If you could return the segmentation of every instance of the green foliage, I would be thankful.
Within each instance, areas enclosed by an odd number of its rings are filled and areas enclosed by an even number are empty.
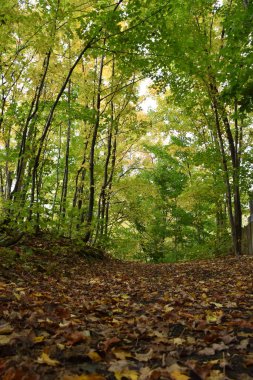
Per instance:
[[[90,232],[89,242],[106,248],[118,257],[158,262],[173,261],[223,254],[230,246],[228,209],[229,187],[231,202],[235,199],[238,186],[244,213],[248,200],[248,193],[253,185],[252,138],[252,17],[252,2],[218,2],[214,0],[182,1],[125,1],[117,3],[103,0],[84,3],[80,0],[24,2],[9,0],[3,4],[0,14],[0,66],[2,71],[0,98],[0,194],[1,222],[5,222],[11,230],[20,229],[26,232],[49,230],[81,241]],[[138,84],[143,76],[154,80],[149,93],[157,99],[157,109],[146,114],[142,112]],[[236,161],[232,156],[235,145]]]

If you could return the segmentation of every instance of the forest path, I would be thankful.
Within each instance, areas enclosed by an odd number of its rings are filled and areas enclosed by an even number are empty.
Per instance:
[[[107,259],[88,261],[74,254],[56,254],[41,256],[37,255],[19,256],[10,264],[0,260],[0,378],[4,380],[36,380],[40,379],[89,380],[118,379],[146,380],[169,379],[175,380],[200,379],[237,379],[248,380],[253,379],[253,257],[231,258],[173,264],[145,264]]]

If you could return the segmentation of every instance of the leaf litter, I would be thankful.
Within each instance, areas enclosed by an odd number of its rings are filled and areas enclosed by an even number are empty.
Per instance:
[[[190,379],[199,380],[253,379],[253,257],[242,256],[239,260],[231,257],[204,261],[169,264],[146,264],[135,262],[124,262],[107,257],[91,260],[67,250],[62,253],[52,253],[49,249],[42,253],[36,251],[25,260],[15,259],[8,268],[4,259],[0,259],[0,378],[4,380],[104,380],[154,380],[161,379],[184,380]],[[48,270],[47,263],[54,264],[54,273]]]

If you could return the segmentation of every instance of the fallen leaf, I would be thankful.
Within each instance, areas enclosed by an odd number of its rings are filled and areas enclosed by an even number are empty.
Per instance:
[[[210,304],[216,306],[217,308],[221,308],[224,306],[222,304],[215,302],[210,302]]]
[[[45,336],[37,336],[33,338],[33,342],[36,343],[40,343],[44,341],[45,340]]]
[[[0,290],[4,290],[7,286],[7,284],[2,282],[0,282]]]
[[[203,355],[207,356],[216,354],[215,353],[215,350],[211,347],[207,347],[199,351],[198,352],[199,355]]]
[[[248,347],[249,343],[249,339],[245,338],[247,339],[243,339],[239,342],[241,343],[237,345],[236,348],[240,350],[244,350]]]
[[[123,360],[124,360],[129,357],[132,357],[132,354],[126,351],[120,350],[121,349],[114,348],[112,351],[114,356],[118,359]]]
[[[252,366],[253,364],[253,353],[249,353],[251,354],[245,356],[244,361],[247,367],[248,366]]]
[[[138,353],[135,354],[135,358],[139,361],[143,361],[146,362],[150,360],[153,356],[153,350],[151,349],[146,353],[142,354]]]
[[[186,341],[187,339],[187,343],[191,344],[195,344],[196,343],[196,339],[194,337],[188,336],[187,335]]]
[[[138,372],[134,370],[126,369],[125,369],[120,372],[114,372],[114,375],[117,380],[127,379],[132,380],[138,380]]]
[[[182,345],[185,341],[185,339],[178,337],[173,339],[173,343],[176,345]]]
[[[102,343],[104,350],[104,351],[108,351],[109,348],[113,345],[121,341],[120,340],[120,339],[116,337],[115,337],[108,339]]]
[[[9,344],[12,338],[13,337],[9,335],[5,336],[7,335],[0,335],[0,345],[4,345]]]
[[[92,351],[88,352],[87,356],[94,362],[98,362],[102,360],[102,357],[95,351]]]
[[[41,356],[38,358],[37,362],[40,364],[46,364],[50,366],[56,366],[60,364],[60,362],[56,360],[52,359],[44,352],[43,352]]]
[[[169,305],[165,305],[164,307],[164,311],[169,313],[170,312],[174,310],[174,307],[173,307]]]
[[[228,346],[224,344],[224,342],[219,343],[221,344],[214,343],[212,346],[212,348],[216,351],[220,351],[225,350],[229,348]]]
[[[74,345],[81,342],[87,341],[90,335],[84,331],[84,332],[77,331],[77,332],[72,333],[66,337],[68,338],[67,345],[73,346]]]
[[[206,379],[207,380],[223,380],[227,377],[225,377],[223,372],[221,372],[218,370],[212,370],[209,375]]]
[[[65,375],[63,378],[63,380],[106,380],[106,378],[104,376],[96,374],[90,374],[86,375]]]
[[[38,375],[33,372],[28,370],[24,370],[21,368],[10,368],[2,375],[4,376],[0,378],[3,380],[21,380],[25,379],[34,380],[39,380],[40,378]]]
[[[0,335],[11,334],[13,331],[14,330],[12,326],[8,323],[1,325],[0,328]]]
[[[172,371],[170,374],[171,379],[174,380],[189,380],[190,378],[190,377],[186,375],[181,372],[177,371]]]
[[[209,323],[221,323],[221,319],[223,315],[223,311],[219,310],[217,311],[207,311],[206,317],[206,321]]]

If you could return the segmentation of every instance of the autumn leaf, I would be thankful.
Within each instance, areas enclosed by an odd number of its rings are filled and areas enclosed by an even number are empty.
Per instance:
[[[106,378],[104,376],[96,374],[89,374],[87,375],[65,375],[62,380],[106,380]]]
[[[37,336],[33,338],[33,342],[36,343],[40,343],[44,341],[45,340],[45,336]]]
[[[164,307],[164,311],[167,313],[168,313],[174,310],[174,307],[173,307],[169,305],[165,305]]]
[[[114,375],[116,379],[117,380],[122,380],[126,379],[133,380],[138,380],[138,376],[139,376],[137,371],[128,369],[125,369],[119,372],[115,370]]]
[[[120,342],[120,339],[116,337],[114,337],[109,339],[108,339],[102,343],[103,347],[105,352],[108,351],[109,348],[113,345]]]
[[[122,380],[125,378],[131,380],[138,380],[138,376],[139,376],[138,372],[135,370],[129,369],[129,365],[128,361],[124,360],[120,360],[118,361],[114,361],[110,366],[108,369],[110,372],[113,372],[116,379],[117,380]]]
[[[10,343],[10,342],[12,338],[12,336],[10,335],[5,336],[7,335],[0,335],[0,345],[4,345]]]
[[[253,366],[253,353],[249,353],[251,354],[246,355],[244,359],[244,364],[245,362],[246,366]]]
[[[124,360],[127,358],[132,357],[132,354],[129,352],[124,351],[116,348],[112,349],[112,351],[113,354],[117,359]]]
[[[95,351],[91,351],[87,353],[87,356],[94,362],[98,362],[102,360],[101,356]]]
[[[153,349],[151,348],[148,352],[143,354],[137,353],[136,352],[135,357],[138,361],[142,361],[146,362],[150,360],[152,358],[153,354]]]
[[[60,364],[60,362],[56,360],[52,359],[44,352],[43,352],[41,356],[37,359],[37,362],[41,364],[46,364],[50,366],[56,366]]]
[[[204,356],[214,355],[215,353],[215,352],[214,348],[210,347],[205,347],[205,348],[199,351],[198,352],[199,355],[206,355]]]
[[[0,335],[4,335],[12,333],[14,329],[13,328],[9,323],[6,323],[0,326]]]
[[[87,341],[90,335],[89,331],[82,332],[78,331],[76,332],[74,332],[69,335],[68,334],[68,338],[67,345],[73,346],[74,345],[81,342]]]
[[[176,345],[182,345],[185,341],[185,339],[178,337],[173,339],[173,343]]]
[[[207,311],[206,317],[206,321],[209,323],[221,323],[221,319],[223,316],[223,311],[219,310],[217,311]]]
[[[170,376],[172,380],[189,380],[190,378],[190,377],[178,371],[172,371],[171,373],[170,371]]]

